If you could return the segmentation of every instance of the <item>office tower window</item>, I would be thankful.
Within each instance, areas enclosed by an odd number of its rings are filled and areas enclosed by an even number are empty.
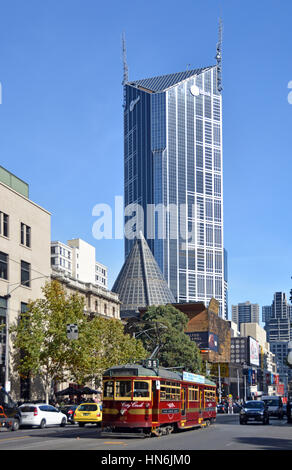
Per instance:
[[[7,237],[9,236],[9,216],[6,214],[0,211],[0,235]]]
[[[0,278],[3,279],[8,280],[8,255],[2,252],[0,252]]]
[[[30,264],[24,261],[21,261],[21,283],[23,286],[30,287],[30,271],[31,269]]]
[[[31,227],[23,223],[21,223],[21,232],[20,236],[21,240],[21,244],[27,247],[31,247]]]

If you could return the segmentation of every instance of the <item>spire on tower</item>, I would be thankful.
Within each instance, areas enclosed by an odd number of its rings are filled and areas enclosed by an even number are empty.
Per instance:
[[[223,27],[222,20],[223,19],[219,18],[218,40],[217,44],[216,53],[215,59],[217,60],[217,87],[219,92],[223,91],[222,84],[222,37]]]
[[[126,85],[125,84],[128,80],[128,69],[126,51],[126,45],[125,34],[123,31],[122,38],[122,45],[123,63],[123,80],[122,85]]]

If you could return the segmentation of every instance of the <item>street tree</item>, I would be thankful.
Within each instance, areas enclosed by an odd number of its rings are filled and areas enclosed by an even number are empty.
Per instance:
[[[184,331],[188,321],[188,317],[182,312],[171,305],[151,306],[143,315],[140,321],[130,321],[127,327],[127,331],[135,333],[135,336],[141,339],[145,348],[148,352],[148,358],[155,349],[155,346],[159,348],[156,356],[163,367],[181,367],[187,371],[197,373],[201,372],[202,368],[202,362],[200,352],[195,342],[191,341]]]
[[[140,342],[124,334],[123,324],[118,320],[96,317],[91,317],[85,313],[83,297],[76,293],[68,295],[58,281],[47,282],[43,289],[43,297],[29,303],[27,310],[10,329],[14,350],[14,361],[15,367],[19,374],[33,378],[38,377],[42,384],[46,400],[48,400],[53,382],[64,382],[75,381],[79,384],[85,384],[87,380],[95,380],[106,367],[134,358],[139,359],[145,356],[145,351]],[[76,324],[78,329],[78,339],[71,340],[67,336],[67,324]]]

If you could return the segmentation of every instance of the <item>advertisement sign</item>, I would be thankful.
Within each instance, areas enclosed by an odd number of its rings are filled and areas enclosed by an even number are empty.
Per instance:
[[[259,344],[254,338],[250,337],[249,338],[249,359],[250,365],[260,366],[259,365]]]
[[[203,332],[187,332],[191,340],[195,342],[199,348],[200,349],[209,349],[213,351],[218,352],[218,336],[211,332],[205,331]]]
[[[218,336],[215,334],[211,332],[209,332],[208,343],[209,349],[213,351],[218,352]]]
[[[200,375],[187,372],[183,371],[183,380],[186,381],[198,383],[205,383],[205,377]]]

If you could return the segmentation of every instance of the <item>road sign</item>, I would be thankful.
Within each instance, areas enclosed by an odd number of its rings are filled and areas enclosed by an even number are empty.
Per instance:
[[[75,324],[68,324],[67,327],[67,338],[73,340],[79,339],[78,338],[78,326]]]

